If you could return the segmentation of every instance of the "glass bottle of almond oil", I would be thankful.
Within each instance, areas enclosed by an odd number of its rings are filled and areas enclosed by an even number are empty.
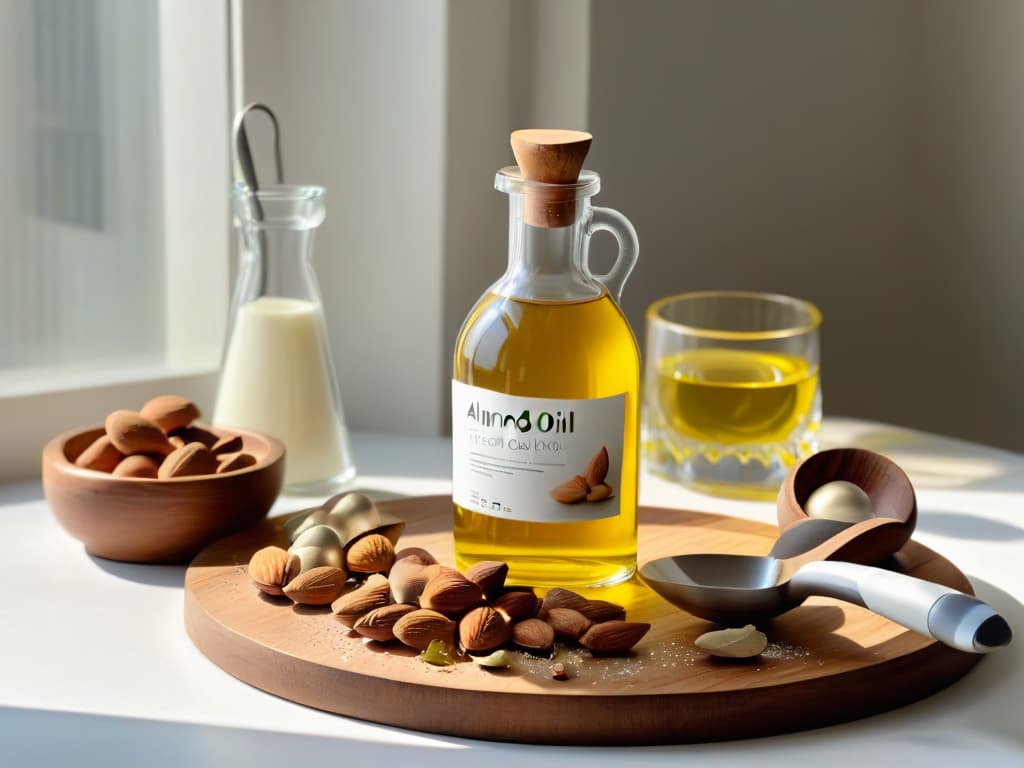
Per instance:
[[[513,132],[511,142],[518,167],[505,167],[496,174],[495,189],[510,195],[508,270],[477,303],[464,322],[456,343],[452,389],[454,538],[456,561],[461,569],[484,559],[508,562],[510,583],[544,586],[593,586],[613,584],[628,578],[636,569],[639,384],[639,354],[635,337],[618,303],[623,285],[637,261],[638,243],[632,224],[618,212],[590,205],[601,184],[598,175],[581,167],[592,140],[590,134],[575,131],[527,130]],[[600,230],[611,232],[618,244],[617,259],[608,274],[594,276],[587,265],[590,236]]]

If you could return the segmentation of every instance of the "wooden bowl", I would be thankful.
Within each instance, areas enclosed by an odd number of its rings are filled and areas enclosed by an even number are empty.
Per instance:
[[[793,467],[782,486],[777,501],[777,516],[780,530],[784,531],[809,518],[803,508],[812,493],[819,487],[831,481],[844,480],[859,486],[871,498],[873,518],[892,522],[859,537],[854,546],[837,553],[831,558],[866,563],[876,563],[895,553],[910,539],[916,523],[917,509],[915,491],[907,475],[895,462],[873,451],[855,448],[840,448],[822,451],[808,457]]]
[[[117,477],[110,474],[78,467],[72,462],[105,430],[101,427],[69,432],[54,438],[45,446],[42,456],[42,480],[45,497],[58,522],[93,555],[113,560],[142,563],[179,563],[189,561],[204,545],[224,535],[255,525],[267,515],[283,484],[285,448],[280,441],[266,435],[234,429],[229,431],[243,438],[243,449],[258,460],[250,467],[222,474],[164,479]],[[218,435],[224,432],[213,427],[203,427]]]

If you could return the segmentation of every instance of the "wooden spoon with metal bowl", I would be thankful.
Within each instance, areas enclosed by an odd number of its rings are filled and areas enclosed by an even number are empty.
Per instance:
[[[899,550],[911,537],[916,523],[917,513],[916,495],[908,476],[895,462],[875,452],[857,448],[837,448],[813,454],[794,466],[781,487],[777,502],[777,516],[780,530],[784,532],[795,526],[807,527],[807,535],[813,529],[826,533],[831,522],[835,531],[845,527],[842,522],[808,515],[808,504],[815,492],[836,481],[843,481],[857,487],[870,501],[869,520],[872,524],[859,528],[859,533],[833,552],[827,559],[869,564],[878,563]],[[798,552],[793,550],[776,554],[786,558]]]

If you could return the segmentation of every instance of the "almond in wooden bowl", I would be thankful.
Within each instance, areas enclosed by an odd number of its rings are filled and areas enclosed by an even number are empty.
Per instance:
[[[112,560],[146,563],[185,563],[208,543],[224,535],[255,525],[266,516],[282,487],[285,449],[281,442],[263,434],[232,429],[229,433],[241,435],[244,451],[257,459],[253,465],[221,474],[167,478],[121,477],[76,466],[74,461],[105,432],[102,427],[69,432],[52,439],[42,453],[42,475],[44,494],[58,522],[75,538],[82,541],[89,553]],[[206,427],[220,438],[229,432]]]

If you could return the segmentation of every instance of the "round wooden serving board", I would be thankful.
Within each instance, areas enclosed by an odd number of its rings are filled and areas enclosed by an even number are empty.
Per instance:
[[[245,569],[252,552],[269,544],[288,546],[280,517],[206,547],[191,563],[185,578],[185,623],[196,647],[228,673],[262,690],[312,707],[365,720],[436,733],[493,740],[554,744],[629,745],[710,741],[770,735],[833,724],[888,710],[927,696],[962,677],[981,657],[956,651],[852,605],[818,597],[762,626],[771,644],[759,659],[734,662],[715,660],[693,647],[693,639],[713,626],[674,608],[635,578],[626,584],[587,593],[626,605],[628,619],[652,622],[651,630],[628,657],[592,659],[587,651],[563,649],[559,656],[571,678],[563,682],[550,679],[551,662],[516,653],[511,670],[488,671],[467,660],[445,668],[428,665],[398,644],[382,645],[352,637],[327,608],[310,608],[263,596],[250,582]],[[641,563],[662,556],[695,552],[766,553],[777,534],[775,527],[740,519],[680,510],[642,508],[639,547]],[[453,562],[450,497],[426,497],[385,502],[380,506],[408,522],[399,546],[422,546],[449,565]],[[967,578],[942,557],[911,540],[895,557],[900,570],[970,592]]]

